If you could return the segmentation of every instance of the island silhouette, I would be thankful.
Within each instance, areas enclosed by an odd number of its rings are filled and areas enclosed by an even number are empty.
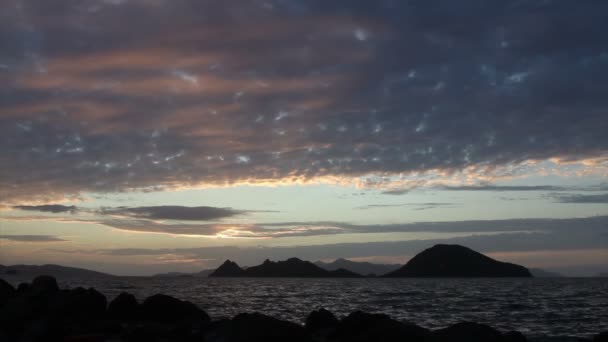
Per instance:
[[[464,246],[456,245],[438,244],[419,253],[403,266],[396,270],[383,275],[383,277],[532,277],[531,272],[524,266],[498,261]],[[363,275],[341,268],[331,271],[325,269],[310,262],[301,260],[297,258],[291,258],[285,261],[274,262],[267,259],[262,264],[244,269],[231,260],[226,260],[222,265],[208,276],[212,277],[331,277],[342,278],[363,277]]]
[[[352,278],[362,277],[362,275],[343,269],[339,269],[331,271],[326,270],[310,262],[295,258],[291,258],[283,261],[274,262],[267,259],[260,265],[255,266],[243,269],[234,262],[230,260],[226,260],[219,268],[209,275],[209,277],[313,277]]]
[[[438,244],[417,254],[404,265],[386,265],[352,261],[344,259],[338,259],[331,263],[305,261],[295,257],[282,261],[265,260],[262,264],[249,267],[240,267],[235,261],[227,260],[216,269],[203,270],[195,273],[172,272],[153,275],[153,277],[267,277],[337,278],[384,277],[529,277],[537,276],[542,277],[556,277],[561,275],[537,269],[529,269],[520,265],[498,261],[464,246],[456,245]],[[31,279],[39,275],[51,275],[60,279],[75,279],[116,277],[112,275],[78,268],[55,265],[18,265],[6,266],[0,265],[0,275],[7,277],[18,277],[24,279]]]
[[[415,256],[402,267],[397,270],[384,275],[384,277],[532,277],[531,272],[524,266],[498,261],[466,247],[459,245],[439,244],[423,251]]]

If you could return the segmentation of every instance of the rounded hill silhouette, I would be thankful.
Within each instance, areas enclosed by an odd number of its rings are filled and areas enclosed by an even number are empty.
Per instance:
[[[493,259],[471,249],[460,245],[454,245],[438,244],[418,254],[410,260],[407,264],[395,271],[386,274],[385,277],[533,277],[528,269],[522,266],[510,263],[502,262]]]

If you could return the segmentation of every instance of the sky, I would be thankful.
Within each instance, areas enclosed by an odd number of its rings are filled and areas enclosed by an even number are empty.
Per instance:
[[[601,0],[578,1],[396,0],[245,0],[223,1],[187,0],[4,0],[0,4],[0,264],[61,264],[123,275],[145,275],[168,271],[193,272],[216,267],[228,258],[244,266],[296,256],[310,261],[346,258],[353,260],[402,264],[417,253],[437,243],[459,243],[501,260],[582,277],[608,271],[608,133],[608,2]]]

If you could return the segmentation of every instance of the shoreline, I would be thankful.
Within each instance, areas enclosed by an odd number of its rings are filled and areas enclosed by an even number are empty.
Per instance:
[[[430,330],[412,323],[406,323],[395,320],[387,315],[355,311],[339,319],[331,312],[321,308],[310,312],[303,325],[258,313],[241,313],[229,318],[213,319],[205,311],[194,304],[161,294],[153,295],[140,302],[131,294],[124,292],[109,302],[105,295],[92,288],[60,289],[55,278],[48,276],[38,276],[29,284],[23,283],[16,288],[0,278],[0,341],[49,341],[53,340],[120,341],[282,341],[290,340],[301,341],[412,341],[436,342],[449,341],[496,341],[509,342],[538,341],[607,341],[608,332],[597,334],[591,339],[583,339],[576,337],[537,337],[525,336],[517,331],[501,332],[491,326],[470,322],[457,323],[441,329]]]

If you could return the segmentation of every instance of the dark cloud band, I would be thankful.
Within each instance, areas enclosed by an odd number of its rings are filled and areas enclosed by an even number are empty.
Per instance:
[[[156,219],[194,221],[200,221],[217,220],[243,214],[246,212],[227,208],[221,208],[205,206],[194,207],[176,206],[150,206],[146,207],[118,208],[104,209],[100,210],[100,214],[109,215],[122,216],[154,220]]]
[[[13,206],[13,209],[28,211],[33,211],[49,213],[73,213],[78,210],[76,206],[68,206],[52,204],[53,205],[41,205],[31,206],[27,205]]]
[[[69,241],[55,236],[47,235],[0,235],[0,239],[19,242],[45,243],[46,242],[64,242]]]
[[[587,195],[577,194],[554,194],[549,196],[555,200],[555,201],[559,203],[582,204],[601,204],[608,203],[608,194]]]

